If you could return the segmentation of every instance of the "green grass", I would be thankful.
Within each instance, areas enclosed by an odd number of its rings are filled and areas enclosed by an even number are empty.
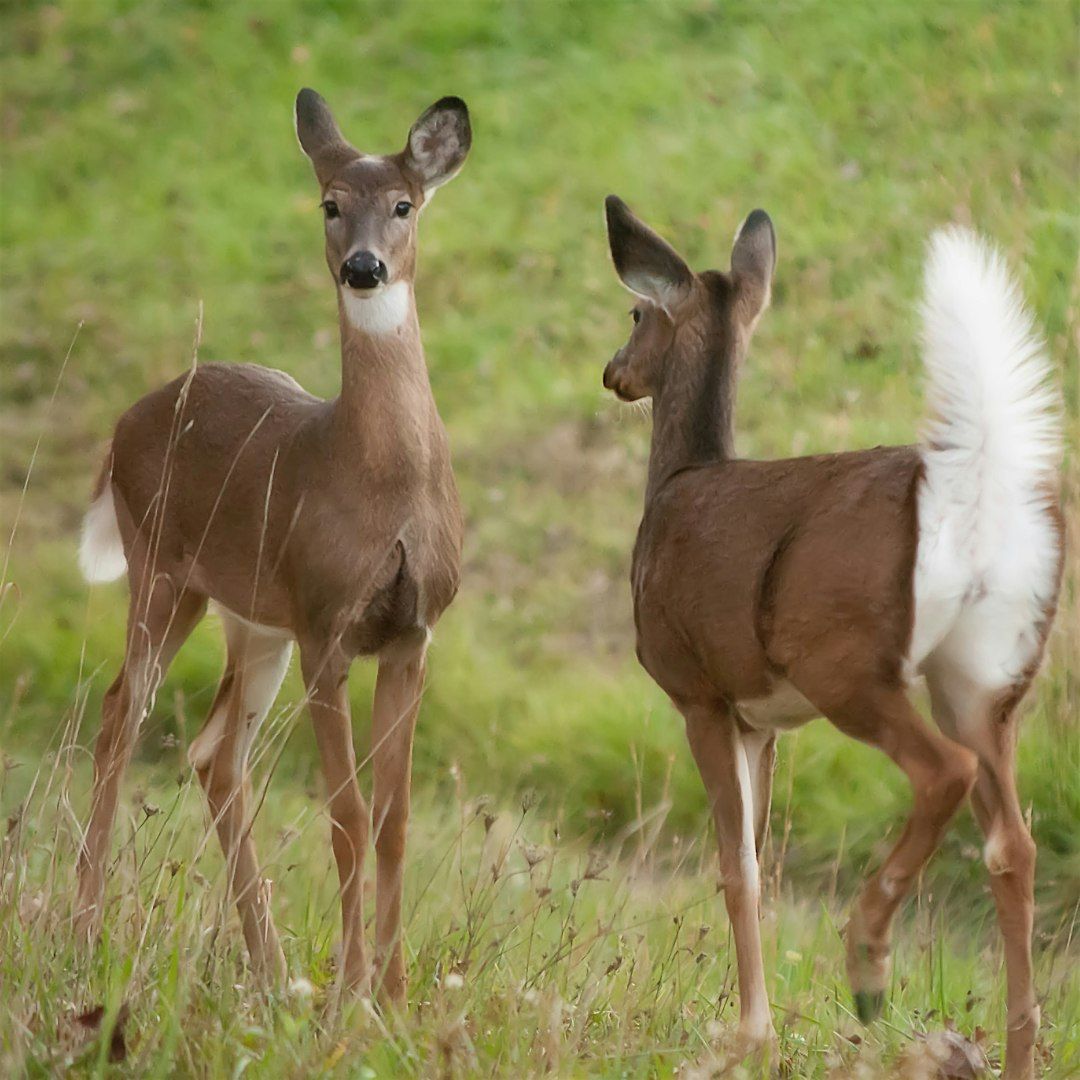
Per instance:
[[[659,839],[665,805],[647,806],[640,825],[624,830],[620,843],[597,846],[565,837],[562,823],[543,820],[532,805],[468,797],[468,778],[448,778],[440,795],[422,795],[413,825],[405,911],[413,1002],[407,1018],[375,1015],[362,1003],[340,1007],[333,989],[338,928],[335,873],[324,842],[328,826],[313,782],[277,792],[256,825],[291,970],[311,987],[267,1000],[257,997],[247,976],[213,835],[206,833],[199,786],[173,770],[138,771],[133,808],[121,817],[119,850],[111,870],[106,936],[90,961],[72,947],[67,891],[78,839],[70,809],[84,794],[67,786],[82,756],[69,743],[42,765],[34,798],[9,833],[0,921],[6,1011],[0,1065],[6,1074],[47,1075],[75,1062],[81,1075],[102,1071],[105,1044],[84,1038],[73,1021],[77,1011],[102,1003],[111,1015],[128,1002],[126,1075],[231,1076],[248,1069],[258,1076],[580,1075],[630,1077],[702,1075],[725,1061],[737,1008],[733,952],[715,884],[713,850],[707,836]],[[900,936],[890,1001],[883,1019],[866,1030],[854,1018],[844,980],[836,890],[802,891],[790,880],[776,854],[777,839],[766,863],[765,953],[784,1075],[798,1077],[880,1075],[881,1069],[910,1067],[923,1035],[953,1025],[997,1059],[996,1031],[1003,1013],[1003,980],[987,977],[998,966],[986,916],[966,910],[961,892],[921,893]],[[1071,1077],[1080,1063],[1076,990],[1065,946],[1066,930],[1041,943],[1038,973],[1045,1020],[1040,1050],[1050,1077]]]
[[[626,300],[609,266],[601,220],[602,196],[615,190],[701,267],[725,264],[733,229],[756,204],[771,211],[781,245],[775,295],[747,361],[736,418],[740,453],[771,456],[911,440],[921,413],[915,306],[925,236],[945,220],[970,221],[1004,246],[1045,329],[1069,407],[1068,519],[1077,550],[1078,323],[1076,177],[1080,154],[1075,4],[1060,0],[1030,4],[601,2],[212,4],[86,0],[1,7],[3,186],[0,202],[0,536],[14,535],[0,610],[0,744],[6,757],[1,810],[17,821],[0,851],[1,1071],[56,1069],[55,1038],[69,1007],[132,1001],[130,1071],[233,1074],[248,1057],[258,1075],[473,1072],[665,1075],[724,1039],[733,974],[721,904],[713,889],[704,799],[671,707],[634,663],[627,571],[643,486],[648,424],[601,394],[600,370],[627,333]],[[437,399],[450,431],[469,523],[463,591],[439,627],[417,745],[418,812],[407,899],[415,1008],[399,1031],[381,1032],[375,1019],[324,1015],[336,931],[331,866],[312,739],[295,707],[266,735],[264,764],[287,738],[258,827],[280,870],[276,903],[292,966],[316,984],[314,1004],[253,1002],[216,867],[195,792],[173,780],[213,691],[222,661],[215,627],[203,626],[180,656],[150,718],[125,791],[141,789],[162,814],[128,811],[111,886],[110,938],[92,962],[75,962],[64,932],[98,704],[120,655],[124,589],[87,589],[74,572],[74,537],[105,437],[123,406],[188,365],[199,303],[206,316],[200,356],[278,365],[316,392],[334,394],[338,376],[332,287],[323,262],[316,187],[291,131],[291,100],[301,84],[321,90],[354,143],[376,152],[399,147],[414,116],[441,93],[460,93],[474,112],[474,153],[422,220],[418,298]],[[966,814],[948,837],[902,927],[889,1021],[851,1041],[837,929],[858,879],[900,827],[909,795],[889,763],[819,723],[783,741],[777,784],[766,957],[785,1063],[797,1077],[898,1059],[914,1032],[950,1017],[1000,1046],[1003,980],[975,832]],[[1073,570],[1020,744],[1021,785],[1038,843],[1038,974],[1051,1076],[1077,1070],[1080,1005],[1073,926],[1080,903],[1080,588]],[[485,792],[508,814],[525,790],[538,798],[519,835],[553,848],[555,890],[541,905],[518,848],[492,883],[475,822],[458,839],[460,803]],[[605,875],[568,894],[590,843],[607,852],[643,810],[666,801],[639,867],[636,833]],[[521,937],[551,954],[571,917],[585,941],[599,919],[613,928],[537,975]],[[358,664],[352,687],[362,744],[372,671]],[[468,953],[461,989],[446,990],[442,975]],[[299,816],[312,843],[276,839]],[[706,946],[693,944],[697,923],[712,923]],[[294,673],[281,703],[301,699]]]

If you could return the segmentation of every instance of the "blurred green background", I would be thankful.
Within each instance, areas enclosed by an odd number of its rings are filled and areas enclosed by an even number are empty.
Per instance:
[[[505,796],[529,787],[572,830],[608,834],[661,798],[670,769],[671,831],[702,831],[706,808],[676,715],[634,661],[627,567],[641,502],[650,423],[602,393],[600,370],[627,333],[627,300],[609,266],[600,208],[612,190],[684,251],[695,267],[726,266],[731,237],[744,214],[760,204],[776,221],[780,254],[772,311],[763,319],[743,375],[736,414],[740,453],[777,456],[913,440],[922,400],[915,313],[924,245],[932,227],[955,220],[981,228],[1005,249],[1045,330],[1069,407],[1068,517],[1076,546],[1078,150],[1077,5],[1063,0],[1034,3],[888,3],[535,2],[223,4],[156,0],[54,3],[2,3],[3,132],[0,494],[6,589],[0,609],[0,740],[8,763],[34,764],[72,714],[85,712],[81,740],[97,731],[96,707],[121,654],[124,585],[87,589],[73,563],[78,526],[111,422],[130,401],[189,365],[198,310],[205,312],[200,359],[250,361],[285,368],[315,393],[334,395],[339,375],[333,287],[323,261],[317,187],[292,133],[292,98],[303,84],[320,90],[360,150],[395,151],[422,108],[444,93],[464,96],[473,113],[475,147],[461,175],[422,219],[418,303],[437,400],[450,432],[469,523],[462,593],[439,627],[417,742],[417,787],[439,794],[456,764],[470,789]],[[789,824],[787,880],[809,885],[840,869],[845,886],[899,826],[909,796],[885,758],[816,724],[782,741],[776,810]],[[1080,901],[1080,763],[1077,581],[1070,573],[1047,669],[1032,700],[1022,748],[1022,787],[1041,846],[1039,897],[1044,925],[1061,926]],[[145,728],[140,760],[174,771],[212,696],[222,661],[216,628],[207,622],[180,656]],[[965,818],[935,866],[983,902],[976,833]],[[313,779],[316,756],[301,718],[273,782],[283,788]],[[358,739],[364,742],[372,670],[360,663],[352,681]],[[24,796],[32,770],[13,770],[3,790],[5,814]],[[294,672],[282,702],[301,696]]]

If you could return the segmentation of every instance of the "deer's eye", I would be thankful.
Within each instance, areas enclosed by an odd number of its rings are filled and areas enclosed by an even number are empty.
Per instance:
[[[631,310],[632,319],[635,324],[639,323],[641,319],[641,313],[639,309],[636,308]]]
[[[332,200],[325,200],[321,205],[327,220],[334,219],[340,217],[340,211],[337,203]]]
[[[394,215],[399,218],[407,218],[414,205],[405,200],[401,201],[397,202],[394,208]]]

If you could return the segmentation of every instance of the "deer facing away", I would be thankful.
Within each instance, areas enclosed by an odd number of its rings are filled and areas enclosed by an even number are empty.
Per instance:
[[[1017,794],[1014,761],[1019,704],[1039,664],[1056,606],[1063,559],[1063,528],[1056,493],[1061,424],[1042,345],[1001,258],[974,235],[956,229],[934,235],[927,265],[923,314],[931,419],[921,444],[774,461],[739,460],[734,453],[733,418],[737,375],[757,321],[768,303],[776,255],[774,227],[764,211],[751,212],[735,238],[730,271],[693,273],[676,251],[611,195],[606,205],[611,254],[620,280],[637,298],[631,336],[606,367],[602,382],[622,400],[653,398],[653,426],[644,511],[633,553],[631,577],[639,660],[684,716],[688,740],[709,797],[719,841],[721,875],[737,953],[741,1047],[746,1053],[774,1041],[758,928],[759,860],[768,821],[776,734],[822,714],[841,731],[888,753],[910,780],[914,802],[903,835],[858,897],[846,933],[847,969],[859,1015],[867,1022],[881,1011],[889,981],[892,918],[958,808],[970,792],[1004,941],[1007,970],[1006,1077],[1030,1078],[1039,1015],[1030,969],[1035,850]],[[927,679],[936,728],[927,724],[908,700],[909,685],[919,674]]]
[[[401,942],[402,877],[409,806],[412,744],[430,631],[458,590],[462,521],[445,432],[431,392],[413,297],[418,213],[437,188],[460,170],[472,142],[468,110],[459,98],[441,98],[415,122],[403,151],[387,156],[361,154],[345,141],[322,97],[306,88],[296,98],[296,132],[320,183],[327,261],[337,292],[342,361],[341,393],[334,401],[316,399],[283,372],[246,364],[206,364],[141,399],[120,418],[85,521],[80,557],[87,578],[100,581],[127,574],[131,602],[122,670],[105,696],[95,759],[91,816],[80,859],[76,924],[92,936],[102,917],[105,868],[120,784],[142,718],[174,655],[212,602],[221,614],[227,646],[226,670],[205,724],[188,753],[201,782],[227,859],[230,883],[255,973],[269,985],[282,981],[286,967],[250,832],[247,757],[257,730],[275,699],[296,641],[327,788],[341,893],[344,987],[365,991],[372,982],[363,937],[363,860],[373,832],[377,866],[375,975],[385,999],[400,1000],[406,992]],[[350,663],[359,654],[379,657],[372,718],[373,805],[370,812],[358,785],[346,685]]]

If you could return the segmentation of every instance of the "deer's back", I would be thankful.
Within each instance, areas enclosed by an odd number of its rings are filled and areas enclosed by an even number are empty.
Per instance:
[[[688,469],[671,479],[649,505],[635,547],[633,578],[639,655],[646,669],[675,700],[727,698],[738,702],[766,697],[808,656],[819,656],[821,664],[870,664],[898,680],[911,631],[911,585],[916,543],[916,487],[922,464],[914,447],[897,447],[775,461],[730,461]],[[826,691],[814,686],[816,703]]]
[[[269,610],[282,603],[269,570],[283,542],[277,503],[288,503],[290,482],[285,465],[292,440],[330,406],[307,392],[285,373],[252,365],[209,363],[142,397],[117,422],[112,445],[112,481],[128,516],[126,531],[136,530],[154,548],[158,564],[183,573],[190,584],[244,614],[254,610],[250,596],[251,570],[260,559],[268,570],[261,575],[259,606]],[[214,566],[214,581],[203,580],[206,566]]]

